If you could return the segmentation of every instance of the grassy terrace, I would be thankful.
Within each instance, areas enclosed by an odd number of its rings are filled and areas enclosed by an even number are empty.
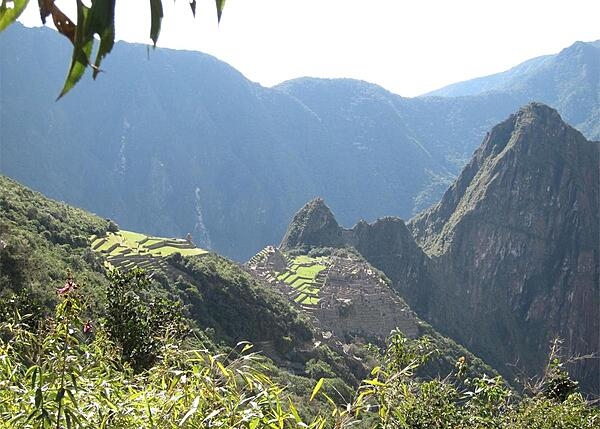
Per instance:
[[[183,239],[173,239],[157,237],[151,237],[135,232],[121,230],[116,233],[109,233],[104,237],[92,237],[92,242],[91,246],[94,251],[102,253],[106,255],[107,266],[110,268],[115,267],[127,269],[137,267],[148,269],[155,269],[160,267],[162,258],[177,252],[185,256],[200,255],[207,253],[207,251],[202,249],[197,248]]]
[[[319,301],[318,295],[321,285],[317,278],[319,273],[327,268],[328,260],[322,257],[318,258],[313,258],[302,255],[295,258],[291,263],[287,271],[282,273],[277,276],[278,280],[282,281],[294,288],[298,293],[294,300],[303,305],[316,305]]]

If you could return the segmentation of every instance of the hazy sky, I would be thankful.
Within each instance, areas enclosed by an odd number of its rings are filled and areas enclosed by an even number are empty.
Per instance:
[[[217,27],[214,0],[198,0],[197,17],[193,19],[187,0],[163,0],[166,11],[158,46],[202,51],[211,54],[235,67],[250,79],[267,86],[300,76],[356,78],[376,83],[402,96],[415,96],[451,83],[505,70],[527,59],[540,55],[556,53],[578,40],[589,41],[600,39],[600,0],[347,0],[227,0],[221,23]],[[117,0],[117,38],[134,42],[149,42],[149,0]],[[39,24],[37,2],[32,1],[22,20],[28,25]],[[72,10],[73,0],[57,0],[57,4],[73,19],[76,15]]]

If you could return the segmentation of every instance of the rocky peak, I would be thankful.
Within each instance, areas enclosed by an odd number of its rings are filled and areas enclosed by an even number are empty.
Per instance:
[[[315,198],[309,202],[296,213],[293,218],[280,245],[281,249],[290,249],[300,247],[317,247],[321,246],[332,247],[338,247],[343,245],[342,229],[338,224],[333,214],[322,198]]]
[[[506,210],[513,211],[517,199],[527,205],[529,216],[535,211],[548,206],[551,201],[540,202],[535,196],[552,199],[564,173],[577,175],[578,163],[584,163],[590,172],[594,169],[590,162],[598,149],[597,144],[587,142],[580,133],[563,122],[557,111],[541,103],[531,103],[492,129],[486,136],[481,146],[455,182],[444,195],[440,203],[412,219],[408,225],[421,247],[432,256],[438,256],[448,251],[459,221],[470,218],[479,208],[493,201],[501,205],[507,203]],[[545,192],[539,194],[543,187]]]
[[[437,279],[424,294],[407,296],[410,305],[426,296],[427,319],[435,320],[462,341],[497,365],[518,362],[521,369],[532,372],[539,371],[546,355],[548,342],[555,336],[565,339],[566,353],[576,355],[598,352],[599,265],[600,254],[598,241],[600,220],[598,212],[599,174],[599,143],[587,141],[580,133],[563,122],[556,111],[538,102],[526,106],[497,126],[487,135],[481,147],[439,204],[411,220],[409,227],[426,253],[436,260]],[[598,392],[599,365],[597,360],[579,363],[573,372],[590,391]]]

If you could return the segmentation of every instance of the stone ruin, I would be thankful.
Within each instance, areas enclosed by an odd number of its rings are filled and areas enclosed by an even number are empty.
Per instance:
[[[346,257],[332,256],[327,268],[319,273],[315,281],[319,288],[319,303],[315,305],[303,305],[294,301],[300,292],[284,282],[277,280],[275,272],[286,272],[289,262],[284,254],[278,249],[269,245],[252,258],[246,266],[251,273],[269,282],[291,302],[310,315],[323,332],[332,332],[336,337],[341,338],[358,336],[386,338],[392,330],[398,328],[407,336],[413,338],[419,333],[416,317],[407,305],[385,282],[369,264],[351,256]]]
[[[409,308],[389,287],[381,277],[366,263],[350,257],[332,257],[324,282],[319,291],[319,302],[316,306],[305,309],[315,316],[324,328],[330,330],[337,336],[343,338],[347,336],[376,336],[385,339],[393,329],[398,328],[408,337],[416,337],[418,333],[418,326],[416,322],[416,317]]]

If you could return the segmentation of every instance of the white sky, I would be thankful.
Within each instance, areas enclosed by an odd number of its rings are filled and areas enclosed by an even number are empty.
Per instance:
[[[415,96],[452,83],[505,70],[523,61],[540,55],[556,53],[578,40],[591,41],[600,39],[600,0],[286,0],[227,0],[221,22],[217,27],[214,0],[198,0],[197,17],[193,19],[187,0],[163,0],[165,16],[158,46],[207,52],[230,64],[250,79],[267,86],[301,76],[354,78],[376,83],[391,91],[404,96]],[[135,42],[149,43],[149,0],[117,0],[117,39]],[[37,2],[32,0],[21,19],[26,25],[40,25]],[[77,16],[73,11],[74,0],[57,0],[57,4],[73,19]]]

